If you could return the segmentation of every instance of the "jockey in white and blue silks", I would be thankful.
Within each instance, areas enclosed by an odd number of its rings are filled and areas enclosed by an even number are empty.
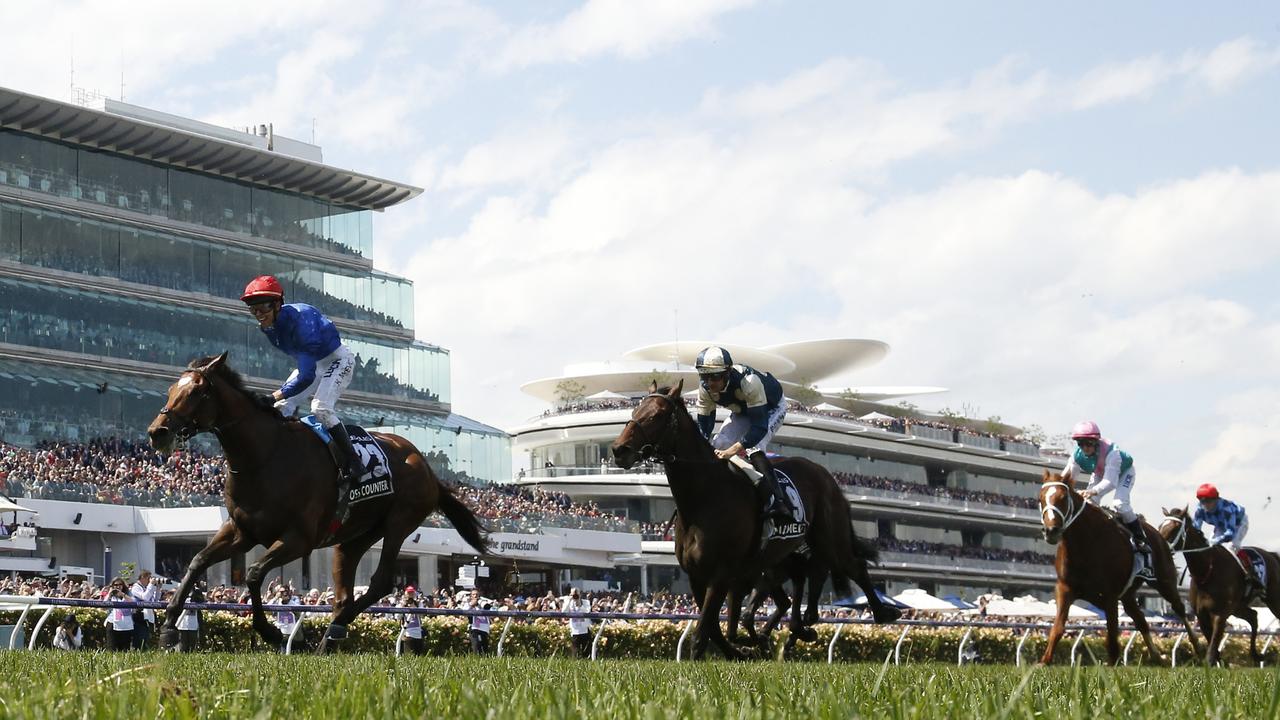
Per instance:
[[[1217,488],[1212,483],[1204,483],[1197,490],[1196,495],[1198,506],[1193,516],[1193,525],[1198,531],[1205,522],[1213,526],[1214,534],[1208,541],[1210,545],[1225,545],[1240,561],[1251,589],[1261,589],[1261,584],[1254,572],[1251,559],[1244,550],[1243,541],[1249,527],[1248,517],[1244,508],[1236,503],[1221,497]]]
[[[770,373],[763,373],[744,365],[734,365],[731,356],[725,349],[713,346],[705,349],[698,355],[695,366],[700,378],[696,418],[704,437],[710,438],[714,428],[717,406],[730,410],[730,417],[711,441],[719,458],[726,459],[745,450],[750,463],[763,477],[755,486],[760,505],[766,508],[765,513],[785,522],[790,520],[786,501],[766,453],[768,443],[782,423],[786,413],[786,402],[781,385]]]
[[[345,427],[335,412],[335,406],[341,394],[350,383],[354,372],[355,356],[343,342],[334,324],[316,308],[304,303],[283,304],[283,288],[274,276],[260,276],[250,282],[241,297],[259,323],[260,329],[274,346],[294,359],[298,365],[280,388],[272,393],[269,401],[285,416],[291,416],[302,403],[309,400],[312,414],[326,428],[345,458],[345,467],[339,489],[340,497],[345,497],[341,485],[349,483],[364,472],[359,455],[355,451]]]
[[[1141,523],[1130,504],[1130,496],[1136,475],[1132,457],[1114,444],[1102,438],[1097,424],[1091,421],[1083,421],[1074,426],[1071,437],[1077,442],[1077,447],[1062,471],[1064,482],[1071,483],[1071,479],[1077,477],[1089,477],[1087,488],[1080,493],[1085,499],[1098,505],[1101,497],[1109,493],[1115,493],[1106,505],[1112,509],[1132,535],[1139,550],[1146,553],[1149,549],[1146,536]]]

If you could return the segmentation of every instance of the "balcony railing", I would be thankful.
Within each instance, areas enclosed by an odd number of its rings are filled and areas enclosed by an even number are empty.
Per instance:
[[[882,563],[896,563],[935,566],[940,567],[986,570],[997,572],[1042,575],[1047,579],[1054,577],[1054,567],[1050,564],[1039,564],[1014,561],[1002,561],[978,559],[968,557],[888,551],[881,551],[880,558]]]
[[[846,496],[862,496],[895,500],[912,504],[950,510],[961,510],[967,513],[978,512],[1017,520],[1037,521],[1038,516],[1035,509],[978,500],[963,499],[927,494],[904,492],[859,486],[846,485],[841,487]]]

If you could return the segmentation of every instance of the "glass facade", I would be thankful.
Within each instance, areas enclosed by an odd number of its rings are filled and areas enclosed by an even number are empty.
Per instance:
[[[238,298],[248,280],[262,274],[274,274],[285,286],[287,299],[313,304],[333,316],[409,329],[413,328],[413,287],[411,281],[384,273],[355,277],[325,266],[292,257],[222,245],[160,230],[150,230],[70,213],[0,202],[0,258],[42,267],[113,278],[175,290],[206,293],[225,298]]]
[[[85,441],[97,437],[139,438],[164,404],[168,382],[144,379],[91,369],[48,368],[32,362],[0,359],[0,396],[7,400],[0,405],[0,441],[27,446],[43,440]],[[479,430],[455,417],[396,411],[342,401],[338,409],[345,419],[365,427],[402,435],[415,444],[441,476],[460,472],[484,481],[497,482],[510,480],[509,439],[502,433]],[[211,435],[200,435],[195,443],[216,452]]]
[[[203,226],[347,254],[370,256],[372,244],[372,211],[333,204],[296,193],[258,187],[238,181],[157,164],[126,156],[79,147],[15,131],[0,130],[0,184]]]
[[[4,342],[116,358],[182,366],[194,358],[229,351],[231,364],[242,372],[255,377],[284,380],[295,367],[293,359],[271,347],[248,313],[236,314],[118,296],[108,293],[56,287],[9,277],[0,277],[0,337]],[[357,365],[350,389],[405,399],[448,402],[449,354],[421,343],[401,347],[346,336],[343,341],[357,354]]]

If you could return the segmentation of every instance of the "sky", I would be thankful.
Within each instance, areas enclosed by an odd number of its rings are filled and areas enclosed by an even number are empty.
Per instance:
[[[760,345],[828,337],[875,337],[894,348],[881,365],[823,385],[937,385],[951,391],[918,401],[925,409],[964,408],[1059,435],[1087,417],[1136,459],[1135,506],[1152,520],[1209,481],[1250,510],[1252,542],[1280,546],[1280,506],[1271,505],[1272,470],[1280,465],[1280,304],[1273,291],[1280,251],[1280,8],[1266,3],[920,3],[782,2],[778,0],[601,0],[519,3],[282,0],[268,5],[228,0],[214,13],[197,3],[9,2],[0,5],[0,25],[10,29],[0,85],[66,100],[72,84],[157,109],[232,127],[272,122],[278,133],[323,145],[326,163],[416,184],[425,194],[375,217],[375,265],[415,280],[417,336],[451,349],[455,411],[508,428],[544,409],[517,388],[572,363],[615,358],[629,349],[681,337]]]

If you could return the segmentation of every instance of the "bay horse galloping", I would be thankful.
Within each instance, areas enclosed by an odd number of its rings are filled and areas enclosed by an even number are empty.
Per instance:
[[[221,444],[227,461],[224,496],[229,518],[191,562],[178,590],[167,607],[161,643],[170,647],[177,639],[176,621],[198,576],[209,566],[262,544],[267,551],[247,569],[245,577],[252,603],[254,629],[273,647],[282,644],[282,633],[267,618],[262,608],[261,585],[269,570],[303,557],[318,547],[335,543],[333,562],[334,605],[330,624],[319,650],[333,650],[352,619],[393,590],[394,563],[404,540],[432,512],[440,510],[464,539],[480,553],[487,552],[487,534],[473,513],[439,481],[420,452],[405,438],[389,433],[372,433],[387,456],[394,494],[352,504],[348,521],[332,534],[340,471],[325,444],[309,426],[256,403],[238,375],[227,363],[225,354],[195,360],[169,389],[166,404],[147,429],[152,446],[163,453],[200,432],[212,432]],[[357,598],[352,595],[358,561],[380,539],[383,547],[367,590]]]
[[[643,458],[661,461],[678,511],[675,526],[675,554],[688,576],[701,615],[691,655],[702,658],[710,641],[728,659],[743,659],[745,655],[727,641],[719,625],[719,614],[729,592],[753,587],[762,573],[784,559],[794,548],[771,542],[763,554],[760,549],[761,530],[759,502],[750,481],[730,469],[727,462],[719,459],[684,405],[682,381],[673,388],[650,388],[613,444],[612,451],[619,467],[629,468]],[[878,622],[896,620],[898,611],[879,602],[866,566],[875,557],[874,548],[856,539],[849,521],[847,501],[829,472],[805,458],[790,458],[777,461],[776,467],[792,479],[811,524],[805,538],[817,561],[854,581],[866,592]]]
[[[1158,663],[1163,661],[1137,600],[1137,591],[1142,581],[1133,573],[1134,559],[1130,533],[1095,504],[1089,502],[1058,474],[1046,470],[1039,494],[1043,537],[1049,543],[1058,545],[1055,562],[1057,613],[1041,663],[1050,664],[1064,630],[1070,605],[1077,599],[1085,600],[1104,610],[1107,630],[1106,646],[1109,663],[1116,664],[1120,660],[1117,601],[1121,604],[1143,636],[1151,660]],[[1153,587],[1168,603],[1182,622],[1197,655],[1200,650],[1177,587],[1177,573],[1169,547],[1151,525],[1142,522],[1151,554],[1155,580]]]
[[[1200,530],[1194,526],[1185,508],[1164,509],[1165,519],[1158,530],[1174,552],[1183,552],[1191,578],[1189,599],[1207,643],[1206,663],[1213,666],[1219,662],[1219,650],[1226,632],[1228,617],[1234,615],[1247,621],[1251,627],[1250,649],[1253,662],[1260,663],[1263,659],[1257,649],[1258,618],[1256,610],[1249,606],[1244,570],[1232,552],[1224,545],[1210,545]],[[1266,585],[1261,598],[1276,617],[1280,617],[1280,555],[1251,546],[1262,558],[1266,566]]]

